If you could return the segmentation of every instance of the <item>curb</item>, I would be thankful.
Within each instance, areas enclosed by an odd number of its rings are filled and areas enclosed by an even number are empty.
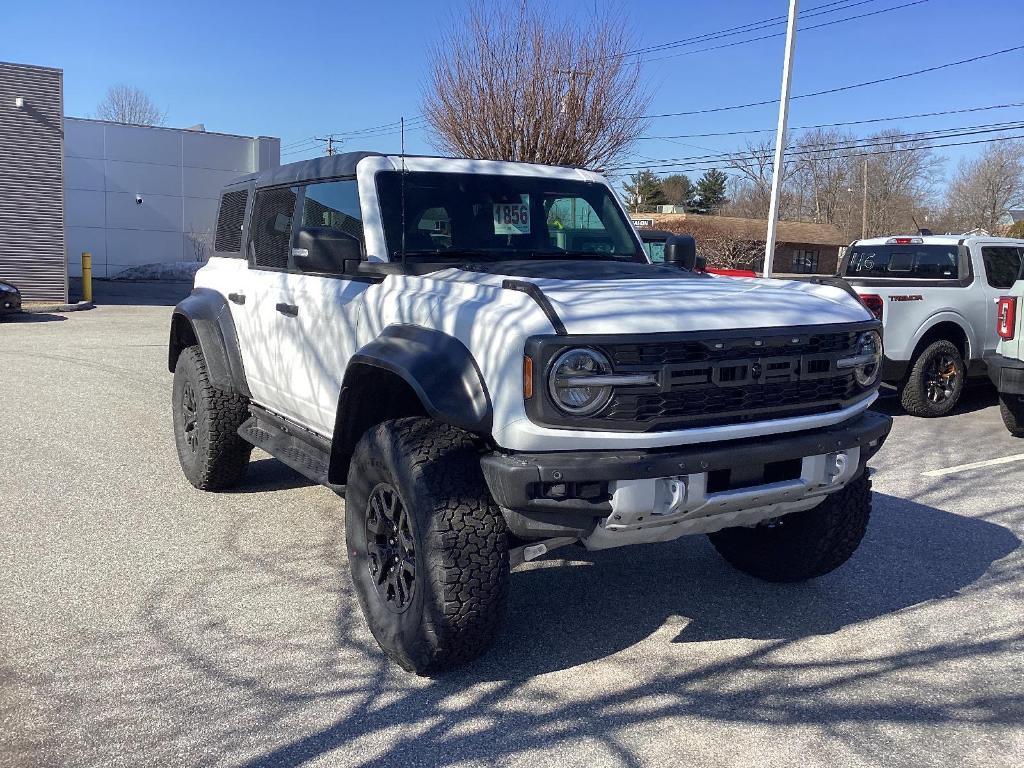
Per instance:
[[[22,314],[31,314],[80,311],[93,309],[95,307],[94,302],[80,301],[73,304],[40,305],[27,309],[23,307]]]

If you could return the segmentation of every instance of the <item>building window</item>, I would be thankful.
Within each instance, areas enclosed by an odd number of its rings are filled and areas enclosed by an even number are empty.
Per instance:
[[[793,259],[793,272],[803,274],[817,274],[819,267],[819,250],[796,250]]]

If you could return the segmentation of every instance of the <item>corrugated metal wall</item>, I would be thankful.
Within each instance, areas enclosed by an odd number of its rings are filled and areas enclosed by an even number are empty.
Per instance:
[[[0,277],[17,285],[26,301],[67,301],[67,265],[65,253],[63,169],[63,104],[62,70],[0,62]],[[18,97],[25,99],[22,107],[15,106]]]

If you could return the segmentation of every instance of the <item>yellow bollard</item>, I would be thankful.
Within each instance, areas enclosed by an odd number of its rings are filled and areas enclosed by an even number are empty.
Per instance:
[[[91,302],[93,297],[92,290],[92,279],[91,256],[91,252],[83,252],[81,256],[82,270],[82,297],[84,301]]]

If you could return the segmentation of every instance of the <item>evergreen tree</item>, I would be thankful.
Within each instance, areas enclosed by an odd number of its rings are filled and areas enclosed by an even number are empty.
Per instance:
[[[664,177],[660,182],[668,205],[681,206],[687,209],[695,207],[695,200],[697,193],[695,186],[688,176],[684,174],[675,174]]]
[[[710,169],[704,173],[697,183],[696,188],[699,208],[705,213],[716,214],[728,201],[726,194],[727,175],[716,169]]]
[[[647,206],[665,205],[666,199],[661,182],[651,170],[641,170],[631,176],[628,182],[623,185],[626,196],[626,202],[630,209],[640,205]]]

